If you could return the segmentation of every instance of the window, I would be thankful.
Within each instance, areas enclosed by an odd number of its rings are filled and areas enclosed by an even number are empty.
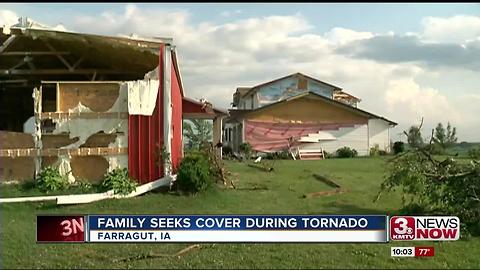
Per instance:
[[[225,142],[231,142],[232,140],[232,128],[230,127],[226,128],[225,128],[224,132],[224,136]]]
[[[307,86],[308,82],[306,78],[300,77],[298,80],[298,89],[301,90],[307,90],[308,87]]]

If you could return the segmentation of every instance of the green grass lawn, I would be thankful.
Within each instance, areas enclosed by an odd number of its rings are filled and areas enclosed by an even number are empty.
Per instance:
[[[114,263],[114,259],[120,259],[136,255],[155,253],[175,253],[189,244],[35,244],[36,214],[228,214],[394,214],[402,207],[400,194],[387,194],[376,203],[372,203],[384,175],[385,158],[357,158],[353,159],[330,159],[319,161],[300,161],[282,160],[276,161],[274,172],[265,172],[249,167],[245,163],[227,162],[228,168],[238,176],[236,182],[240,190],[217,189],[195,196],[179,196],[165,192],[153,192],[137,198],[118,200],[107,200],[85,205],[59,207],[52,203],[21,203],[0,205],[1,213],[1,267],[8,268],[476,268],[480,267],[480,238],[450,242],[399,242],[387,244],[202,244],[200,249],[191,251],[180,257],[145,259],[127,262]],[[390,258],[390,246],[412,246],[416,245],[435,245],[435,258]],[[303,195],[310,192],[331,190],[330,187],[312,177],[313,172],[329,177],[347,189],[348,193],[305,199]],[[244,190],[256,186],[268,189]],[[10,187],[2,190],[2,197],[6,195]]]

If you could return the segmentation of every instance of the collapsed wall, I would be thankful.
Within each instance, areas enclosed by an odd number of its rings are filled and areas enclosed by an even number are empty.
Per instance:
[[[121,82],[44,82],[41,87],[34,89],[35,132],[33,136],[25,133],[1,132],[0,159],[0,173],[2,180],[22,180],[31,179],[43,168],[50,166],[58,167],[61,174],[67,176],[70,182],[78,180],[87,180],[91,182],[100,181],[107,172],[117,168],[128,168],[128,107],[127,86]],[[42,97],[44,91],[54,91],[54,99],[49,100]]]

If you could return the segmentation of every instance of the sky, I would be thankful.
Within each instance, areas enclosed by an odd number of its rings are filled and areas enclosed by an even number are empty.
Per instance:
[[[205,98],[219,108],[229,108],[236,87],[255,85],[293,73],[300,72],[338,86],[363,100],[358,107],[387,118],[400,124],[391,132],[393,140],[402,139],[402,131],[424,119],[423,134],[428,137],[431,129],[439,122],[451,122],[457,129],[459,141],[480,142],[480,4],[427,3],[421,4],[396,3],[378,4],[263,3],[259,4],[225,3],[135,3],[15,4],[1,3],[0,8],[0,25],[16,23],[20,16],[27,17],[44,24],[66,30],[107,35],[134,34],[149,37],[172,37],[176,45],[186,94],[194,99]]]

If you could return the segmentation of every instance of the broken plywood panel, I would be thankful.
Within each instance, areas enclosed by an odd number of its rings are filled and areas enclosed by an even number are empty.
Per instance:
[[[68,134],[64,133],[65,134],[43,134],[42,138],[43,148],[45,149],[56,148],[60,148],[66,146],[67,146],[78,141],[80,139],[77,137],[71,138],[70,139]]]
[[[89,84],[85,83],[58,83],[58,107],[57,111],[62,112],[66,112],[76,107],[81,103],[95,112],[102,112],[107,111],[112,107],[119,96],[119,91],[120,85],[116,83]]]
[[[0,131],[0,149],[16,149],[33,148],[34,146],[34,139],[32,135],[33,134],[17,132],[4,131]]]
[[[122,135],[124,134],[122,133],[117,133],[107,134],[102,131],[99,132],[88,137],[84,144],[81,145],[80,148],[89,147],[107,147],[116,140],[117,136]]]
[[[51,149],[62,148],[70,145],[79,141],[79,137],[70,138],[68,132],[63,134],[43,134],[42,141],[44,149]],[[80,146],[80,148],[84,148],[89,147],[89,148],[100,147],[108,147],[110,143],[115,142],[117,136],[124,134],[120,133],[107,134],[101,131],[88,137],[85,143]]]
[[[24,153],[12,153],[15,155],[39,155],[45,157],[46,161],[42,165],[61,166],[60,171],[68,175],[71,183],[75,180],[74,176],[83,179],[94,180],[101,180],[106,172],[118,168],[128,168],[127,148],[128,144],[128,117],[127,88],[116,82],[110,83],[81,83],[59,82],[57,90],[57,110],[53,112],[41,112],[41,102],[35,112],[36,120],[49,119],[53,124],[49,136],[45,133],[43,137],[51,136],[41,150],[32,148]],[[41,92],[33,96],[38,104],[41,97]],[[41,145],[42,139],[42,134],[37,134]],[[10,153],[4,153],[0,151],[0,155]],[[71,170],[73,174],[67,173]]]
[[[15,158],[7,157],[0,157],[0,181],[21,180],[32,180],[34,176],[35,168],[34,159],[30,157],[19,157]]]
[[[71,165],[73,175],[77,180],[82,179],[87,179],[91,182],[98,182],[102,181],[104,176],[107,172],[109,167],[109,163],[104,157],[100,156],[91,156],[83,157],[78,156],[70,158],[70,167]]]
[[[79,141],[66,147],[68,148],[76,148],[85,143],[90,136],[99,132],[103,132],[107,134],[116,133],[128,134],[128,119],[84,119],[76,118],[74,119],[63,119],[55,120],[56,126],[55,130],[53,132],[54,134],[65,133],[69,134],[70,138],[79,137]],[[68,111],[72,113],[87,113],[92,112],[91,109],[85,106],[81,102],[75,108]],[[121,140],[126,140],[127,135],[117,137],[125,137]],[[117,101],[115,107],[121,102]]]
[[[62,148],[40,149],[36,149],[32,148],[26,149],[0,149],[0,157],[9,157],[13,158],[20,157],[38,157],[66,155],[73,156],[80,156],[103,155],[119,155],[128,154],[128,148],[124,147],[95,147],[89,148],[86,147],[82,148]]]

